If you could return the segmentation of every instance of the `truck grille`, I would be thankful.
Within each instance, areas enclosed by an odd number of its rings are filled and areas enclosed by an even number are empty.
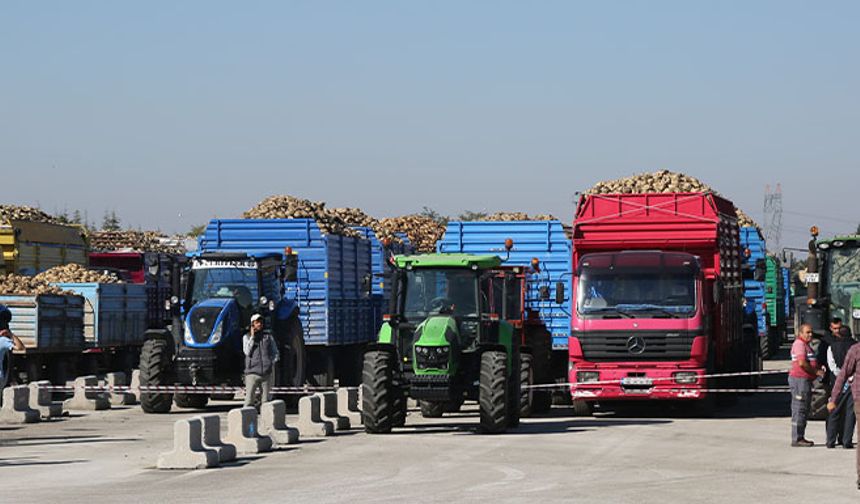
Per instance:
[[[693,340],[697,332],[644,331],[640,332],[622,331],[595,331],[591,332],[577,332],[572,335],[578,338],[583,352],[584,358],[589,361],[631,361],[654,360],[686,360],[690,358]]]

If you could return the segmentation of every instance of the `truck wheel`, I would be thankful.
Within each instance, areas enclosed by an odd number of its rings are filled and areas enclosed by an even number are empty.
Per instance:
[[[206,394],[196,394],[176,393],[174,396],[174,401],[177,406],[183,408],[203,409],[209,401],[209,396]]]
[[[142,386],[172,385],[172,358],[173,350],[172,343],[160,338],[154,338],[145,341],[141,349],[140,362],[140,382]],[[142,410],[146,413],[166,413],[170,411],[174,394],[168,393],[154,393],[142,392],[140,399]]]
[[[425,418],[438,418],[442,417],[445,409],[446,403],[444,402],[432,401],[420,400],[419,404],[422,416]]]
[[[578,400],[574,400],[572,403],[575,416],[586,417],[591,417],[593,414],[593,404],[587,401]]]
[[[521,385],[520,394],[520,417],[530,417],[534,412],[535,390],[529,386],[534,385],[535,377],[533,365],[534,359],[532,355],[527,353],[521,354],[520,369],[520,374],[519,376]]]
[[[501,433],[505,431],[508,423],[508,386],[507,357],[505,352],[495,351],[486,351],[481,356],[480,367],[479,394],[480,430],[484,433]]]
[[[393,359],[391,353],[382,351],[370,351],[365,354],[364,359],[362,381],[362,408],[365,430],[369,433],[387,433],[391,431],[396,414],[395,409],[400,410],[397,400],[398,393],[392,383],[393,365]],[[405,397],[402,402],[405,406]]]

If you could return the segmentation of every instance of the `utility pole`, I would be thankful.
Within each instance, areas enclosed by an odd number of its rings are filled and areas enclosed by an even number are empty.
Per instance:
[[[763,213],[764,217],[763,230],[768,248],[772,251],[781,251],[782,221],[783,209],[781,184],[777,182],[775,191],[771,192],[770,184],[765,189]]]

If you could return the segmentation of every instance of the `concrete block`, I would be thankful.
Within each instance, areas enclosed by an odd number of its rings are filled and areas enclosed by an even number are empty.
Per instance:
[[[225,439],[226,442],[235,446],[238,454],[243,455],[254,454],[271,451],[273,443],[271,438],[259,435],[258,430],[258,418],[256,409],[252,407],[243,407],[230,410],[228,414],[228,433]]]
[[[192,418],[177,421],[174,425],[174,451],[163,453],[158,457],[157,465],[158,469],[201,469],[219,466],[219,454],[214,450],[205,448],[202,443],[202,421],[198,418]]]
[[[283,446],[297,443],[299,439],[299,432],[297,429],[288,427],[285,420],[286,414],[286,403],[282,400],[278,400],[267,402],[262,404],[259,419],[259,425],[258,430],[260,434],[270,437],[276,446]]]
[[[299,417],[295,427],[299,430],[301,437],[322,437],[334,435],[335,426],[332,422],[323,420],[321,416],[322,404],[322,399],[316,395],[301,397],[298,404]]]
[[[202,437],[204,448],[215,450],[218,454],[220,462],[226,462],[236,459],[236,448],[234,445],[222,442],[221,438],[220,417],[218,414],[207,414],[196,417],[202,421]]]
[[[64,408],[68,410],[87,410],[89,411],[110,409],[111,405],[107,398],[101,392],[93,390],[86,390],[86,387],[96,386],[98,383],[97,377],[93,375],[78,377],[74,382],[74,394],[71,399],[67,399],[64,403]]]
[[[45,419],[62,416],[63,412],[63,403],[60,401],[52,401],[52,392],[46,387],[51,385],[50,381],[44,380],[43,381],[31,382],[29,385],[29,404],[30,408],[39,411],[42,418]]]
[[[337,395],[337,411],[340,416],[348,418],[351,424],[357,426],[363,424],[361,412],[359,408],[359,397],[358,388],[339,388],[336,393]]]
[[[110,387],[108,396],[109,400],[112,405],[132,405],[137,403],[136,397],[133,393],[125,391],[119,391],[113,390],[113,387],[127,387],[129,384],[126,374],[123,372],[114,372],[106,374],[106,382],[109,388]]]
[[[340,416],[338,413],[337,396],[336,392],[326,392],[315,394],[321,396],[322,406],[321,418],[324,420],[331,421],[337,430],[346,430],[350,429],[350,421],[348,418]]]
[[[140,371],[141,370],[137,369],[132,370],[130,385],[130,393],[134,394],[136,402],[140,401],[141,394],[140,389]]]
[[[10,423],[15,424],[34,423],[40,421],[40,411],[29,408],[29,395],[30,390],[27,385],[18,385],[4,388],[2,394],[3,402],[0,408],[0,423]]]

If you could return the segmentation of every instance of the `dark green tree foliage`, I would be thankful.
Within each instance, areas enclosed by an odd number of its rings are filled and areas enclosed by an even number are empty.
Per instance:
[[[206,228],[206,224],[202,224],[200,225],[196,225],[191,227],[191,229],[187,232],[187,236],[196,238],[204,233]]]
[[[479,221],[487,217],[489,215],[485,212],[477,212],[466,210],[457,217],[459,221]]]
[[[115,211],[106,212],[106,211],[104,215],[101,227],[101,231],[117,231],[121,230],[121,222],[117,215]]]
[[[431,219],[443,226],[449,223],[450,217],[441,215],[433,209],[426,206],[425,205],[420,213],[420,215]]]

